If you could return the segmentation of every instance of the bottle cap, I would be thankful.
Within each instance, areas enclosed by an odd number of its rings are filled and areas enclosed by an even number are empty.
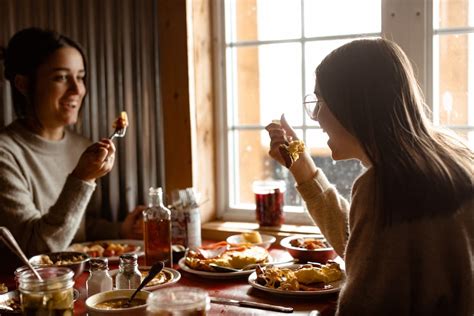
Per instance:
[[[106,258],[91,258],[89,262],[90,268],[92,271],[99,270],[104,270],[108,269],[108,259]]]

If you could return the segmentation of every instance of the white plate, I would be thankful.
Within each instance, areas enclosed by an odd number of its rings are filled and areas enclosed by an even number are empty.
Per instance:
[[[78,243],[73,244],[68,247],[67,250],[72,251],[78,251],[82,252],[79,247],[84,246],[89,246],[95,244],[108,243],[133,245],[139,247],[134,251],[128,253],[134,253],[138,255],[139,257],[144,255],[144,242],[141,240],[134,240],[122,239],[120,240],[103,240],[90,242]],[[110,261],[119,261],[119,256],[103,256],[106,258]]]
[[[255,271],[255,269],[251,270],[242,271],[234,272],[213,272],[197,270],[193,269],[189,267],[185,264],[185,258],[181,258],[178,263],[179,267],[184,271],[193,274],[203,277],[207,278],[220,279],[234,278],[243,277],[247,276],[251,274]],[[269,260],[271,260],[271,257],[269,257]]]
[[[344,279],[329,283],[331,286],[331,288],[325,289],[320,289],[308,291],[295,291],[276,289],[271,288],[261,285],[256,282],[257,276],[256,272],[253,272],[248,279],[248,283],[253,287],[260,290],[276,294],[288,296],[312,296],[332,293],[339,292],[344,282]],[[301,265],[296,264],[292,265],[286,266],[284,267],[290,269],[300,267]]]
[[[170,280],[165,283],[150,286],[146,286],[142,289],[146,291],[151,291],[177,283],[180,279],[181,278],[181,274],[177,270],[170,268],[165,267],[162,272],[166,273],[170,276]],[[118,272],[118,269],[115,269],[110,271],[109,272],[110,275],[115,281],[115,277]],[[138,270],[143,271],[149,270],[150,267],[140,266]]]

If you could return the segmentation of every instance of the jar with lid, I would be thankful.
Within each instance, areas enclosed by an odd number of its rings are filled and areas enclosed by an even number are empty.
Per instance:
[[[36,268],[37,273],[41,276],[42,280],[39,280],[34,273],[30,270],[23,271],[19,277],[20,286],[19,286],[23,315],[74,315],[73,292],[73,287],[74,283],[73,278],[74,273],[71,269],[63,267],[45,267],[43,268]]]
[[[108,272],[108,258],[91,258],[89,262],[90,270],[90,275],[86,283],[87,296],[89,297],[97,293],[113,290],[113,281],[111,277]]]
[[[150,266],[159,261],[163,261],[167,267],[172,267],[172,250],[171,227],[171,211],[163,204],[163,192],[161,187],[155,188],[151,187],[149,190],[149,206],[143,211],[144,231],[145,259],[145,265]]]
[[[159,316],[163,315],[172,316],[180,316],[184,315],[189,316],[205,316],[210,309],[210,299],[208,293],[204,290],[199,288],[179,287],[172,287],[174,288],[163,289],[159,291],[152,292],[147,299],[147,316]]]
[[[138,287],[141,282],[141,274],[138,268],[137,258],[137,254],[122,254],[119,259],[119,271],[116,276],[116,289],[134,289],[138,288]]]

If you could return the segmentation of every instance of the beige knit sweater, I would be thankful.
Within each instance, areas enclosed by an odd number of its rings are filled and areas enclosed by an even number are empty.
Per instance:
[[[370,168],[354,182],[351,205],[346,201],[329,182],[320,169],[314,179],[296,187],[307,204],[310,215],[339,255],[345,260],[347,278],[339,297],[337,315],[473,315],[473,268],[474,200],[469,201],[452,217],[438,217],[426,218],[385,228],[380,225],[373,207],[372,199],[374,188],[374,171]]]
[[[82,153],[91,143],[88,139],[66,130],[64,138],[59,141],[50,141],[28,131],[19,121],[15,121],[4,129],[0,134],[0,226],[6,226],[12,233],[28,256],[41,253],[64,250],[72,241],[83,241],[87,239],[118,238],[119,224],[111,223],[100,219],[96,216],[100,211],[100,196],[93,195],[96,185],[85,182],[70,175],[77,163]],[[92,197],[93,203],[89,204],[87,224],[85,220],[85,212]]]

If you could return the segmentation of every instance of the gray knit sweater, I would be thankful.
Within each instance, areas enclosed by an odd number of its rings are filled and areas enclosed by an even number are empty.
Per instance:
[[[380,225],[374,210],[372,201],[375,179],[373,170],[369,169],[354,182],[351,205],[342,198],[319,169],[315,178],[298,186],[298,190],[305,201],[310,215],[339,255],[345,259],[347,279],[339,297],[337,315],[473,315],[473,245],[474,223],[473,218],[474,200],[469,201],[453,217],[440,217],[426,218],[384,228]]]
[[[100,238],[118,238],[119,225],[95,218],[100,211],[100,197],[95,196],[87,212],[91,214],[86,223],[85,216],[86,210],[95,190],[96,185],[78,179],[70,175],[84,150],[90,145],[91,141],[68,130],[61,141],[50,141],[28,131],[19,121],[15,121],[4,129],[0,134],[0,226],[6,226],[12,233],[28,256],[41,253],[64,250],[70,243]]]

